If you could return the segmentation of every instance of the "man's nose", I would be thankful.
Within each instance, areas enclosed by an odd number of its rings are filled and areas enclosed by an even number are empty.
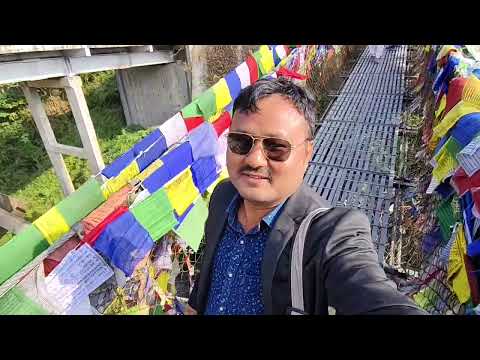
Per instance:
[[[255,168],[256,168],[269,165],[263,151],[261,141],[255,141],[254,145],[249,154],[245,157],[245,161],[250,167]]]

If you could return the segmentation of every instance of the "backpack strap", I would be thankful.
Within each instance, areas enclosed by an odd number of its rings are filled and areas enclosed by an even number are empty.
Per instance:
[[[326,212],[332,208],[317,208],[308,214],[301,223],[295,237],[292,249],[291,262],[291,301],[292,305],[288,312],[292,315],[306,315],[304,309],[303,286],[303,252],[307,233],[311,223],[317,216]]]

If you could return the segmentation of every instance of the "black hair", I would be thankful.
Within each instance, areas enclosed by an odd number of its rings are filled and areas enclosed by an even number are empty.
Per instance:
[[[258,101],[271,95],[277,94],[289,100],[295,107],[299,113],[303,115],[307,122],[310,132],[310,137],[313,137],[315,131],[316,115],[316,108],[314,99],[308,91],[284,77],[270,79],[260,79],[253,84],[243,89],[235,100],[233,107],[233,115],[237,112],[244,113],[254,113],[259,110],[257,105]]]

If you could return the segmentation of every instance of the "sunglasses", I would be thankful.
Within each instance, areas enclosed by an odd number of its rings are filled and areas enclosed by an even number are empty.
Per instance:
[[[288,141],[280,138],[260,136],[254,136],[250,134],[239,132],[229,132],[227,138],[228,147],[232,153],[245,156],[249,154],[254,146],[256,139],[261,142],[263,152],[266,158],[270,160],[283,162],[289,158],[292,150],[306,142],[312,140],[309,138],[305,139],[303,142],[297,145],[293,145]]]

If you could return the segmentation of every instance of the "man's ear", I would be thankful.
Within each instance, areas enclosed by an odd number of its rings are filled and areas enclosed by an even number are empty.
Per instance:
[[[312,160],[313,154],[313,141],[307,141],[306,146],[306,153],[307,151],[306,162],[305,167],[308,167],[309,162]]]

